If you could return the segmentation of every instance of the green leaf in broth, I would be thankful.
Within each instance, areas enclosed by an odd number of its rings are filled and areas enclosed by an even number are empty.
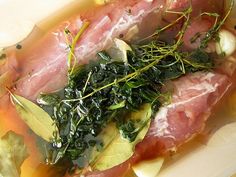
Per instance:
[[[140,118],[138,119],[142,120],[142,124],[140,124],[139,130],[140,130],[136,138],[133,142],[128,141],[127,139],[123,138],[116,126],[115,123],[110,123],[102,132],[99,136],[100,140],[101,138],[103,142],[103,148],[99,151],[93,151],[90,159],[90,163],[93,169],[98,170],[105,170],[113,167],[122,163],[127,160],[133,155],[135,146],[138,142],[142,141],[146,134],[149,128],[151,120],[151,106],[150,104],[146,104],[138,111],[131,114],[130,113],[130,118],[134,117],[136,119]]]
[[[21,166],[25,160],[28,156],[27,148],[24,142],[24,140],[22,136],[17,134],[12,131],[8,131],[0,140],[0,176],[7,177],[20,177],[21,170]]]
[[[55,123],[52,119],[47,112],[46,112],[41,108],[32,102],[20,96],[10,93],[11,95],[12,100],[15,106],[17,112],[23,121],[30,127],[33,132],[45,140],[49,142],[51,142],[59,137],[59,131]]]

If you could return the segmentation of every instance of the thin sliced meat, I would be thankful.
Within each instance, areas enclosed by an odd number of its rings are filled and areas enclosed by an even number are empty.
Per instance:
[[[141,23],[145,17],[155,10],[158,13],[163,6],[163,0],[149,1],[144,0],[140,1],[134,0],[129,1],[117,1],[106,6],[98,8],[93,12],[82,14],[78,17],[74,18],[70,21],[64,23],[58,28],[47,35],[37,44],[20,59],[22,61],[20,66],[21,70],[21,79],[17,83],[17,92],[21,95],[34,100],[40,92],[51,92],[62,88],[65,86],[67,78],[67,64],[68,46],[66,45],[64,33],[65,28],[69,29],[74,35],[78,32],[84,22],[89,20],[90,25],[80,40],[75,50],[75,54],[79,63],[87,63],[89,59],[94,58],[97,52],[107,48],[112,45],[112,41],[115,37],[124,36],[130,28]]]
[[[210,115],[211,111],[213,107],[220,99],[223,96],[230,86],[232,84],[228,77],[224,75],[212,72],[197,72],[199,73],[190,74],[175,81],[173,83],[175,90],[173,94],[172,100],[171,104],[161,108],[157,114],[151,125],[150,129],[144,141],[137,146],[136,154],[142,157],[151,157],[162,154],[169,150],[173,150],[180,145],[191,139],[195,135],[200,133],[204,128],[205,122]]]
[[[172,98],[171,104],[163,107],[159,110],[151,124],[151,126],[144,140],[136,146],[135,154],[126,162],[111,169],[105,171],[88,174],[89,177],[106,177],[110,176],[123,177],[132,165],[144,159],[158,157],[156,156],[164,155],[170,151],[175,151],[180,146],[198,134],[204,129],[205,123],[210,114],[213,107],[222,97],[231,85],[232,83],[228,77],[224,75],[212,72],[197,72],[199,73],[190,74],[175,81],[173,81],[174,91]]]
[[[65,39],[64,31],[67,27],[74,36],[77,33],[85,21],[90,21],[90,26],[79,41],[75,50],[75,54],[80,65],[81,64],[86,63],[95,56],[97,52],[107,48],[112,45],[112,40],[116,37],[125,37],[129,30],[136,26],[140,29],[139,33],[152,33],[158,26],[162,26],[162,15],[165,9],[171,10],[174,8],[184,6],[186,4],[184,0],[174,1],[169,1],[166,8],[166,2],[165,0],[134,0],[124,1],[118,0],[113,3],[107,5],[82,14],[62,23],[54,29],[46,34],[42,39],[31,46],[24,54],[19,56],[16,54],[17,61],[11,60],[4,66],[0,70],[1,74],[10,70],[18,81],[16,85],[16,92],[21,95],[34,101],[40,92],[52,92],[62,88],[65,86],[67,79],[67,66],[68,46]],[[210,9],[205,7],[198,7],[199,1],[194,0],[193,3],[193,9],[215,11],[219,12],[220,10],[214,6]],[[153,23],[144,23],[151,20]],[[220,0],[217,4],[222,4]],[[207,2],[209,3],[213,0],[209,0]],[[194,7],[196,3],[196,8]]]
[[[193,8],[193,15],[198,15],[203,12],[218,12],[223,13],[224,9],[225,8],[221,8],[224,7],[225,1],[223,0],[205,0],[207,1],[201,0],[191,0],[193,1],[187,0],[166,0],[167,7],[168,9],[177,11],[182,10],[189,6],[191,4]]]

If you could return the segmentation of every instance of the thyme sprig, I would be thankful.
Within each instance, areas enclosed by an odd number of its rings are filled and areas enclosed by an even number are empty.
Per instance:
[[[155,47],[156,50],[160,50],[157,52],[160,52],[160,55],[156,56],[155,60],[142,68],[139,69],[134,71],[133,73],[128,74],[128,75],[118,79],[116,79],[112,82],[108,84],[96,89],[92,92],[80,98],[76,99],[62,100],[62,102],[74,102],[85,99],[92,96],[96,93],[102,90],[117,84],[121,82],[135,78],[142,74],[142,73],[146,71],[168,56],[176,56],[177,59],[178,53],[177,49],[179,48],[182,43],[182,40],[184,33],[186,30],[188,26],[190,18],[190,15],[192,11],[192,9],[191,7],[184,11],[185,12],[181,13],[182,15],[174,22],[168,25],[162,29],[157,32],[156,33],[155,35],[159,34],[159,33],[164,31],[175,24],[181,19],[184,17],[186,19],[182,28],[177,35],[178,37],[177,41],[174,45],[166,47],[160,48],[156,46]]]
[[[74,71],[75,67],[77,63],[77,58],[74,52],[75,52],[75,48],[78,41],[82,35],[89,26],[90,23],[87,21],[85,21],[82,26],[80,30],[78,32],[74,38],[71,33],[67,28],[66,30],[65,28],[64,33],[66,41],[66,42],[69,48],[68,59],[68,72],[70,76]],[[68,37],[68,36],[72,39],[71,43],[69,39]]]
[[[185,23],[187,21],[189,21],[190,16],[188,15],[190,15],[192,11],[192,7],[191,6],[182,12],[170,11],[165,11],[167,12],[165,13],[176,14],[180,15],[177,19],[165,26],[161,28],[156,30],[153,34],[142,39],[139,41],[141,42],[145,41],[154,37],[157,38],[158,38],[160,34],[172,27],[180,22],[184,19],[185,19]],[[187,19],[189,20],[186,20]]]
[[[205,49],[208,45],[209,42],[213,40],[216,40],[214,41],[219,42],[219,35],[218,37],[219,31],[224,24],[227,19],[232,11],[234,6],[234,0],[231,0],[230,3],[230,4],[229,8],[227,12],[223,18],[219,20],[219,14],[215,13],[207,13],[205,12],[201,14],[201,16],[206,15],[211,17],[215,17],[215,23],[208,31],[205,35],[206,36],[202,39],[201,40],[200,48],[203,49]]]

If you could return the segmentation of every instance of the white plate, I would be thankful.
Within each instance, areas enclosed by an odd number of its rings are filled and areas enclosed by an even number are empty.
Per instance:
[[[48,16],[52,15],[54,12],[68,4],[74,0],[0,0],[0,18],[1,16],[0,25],[0,48],[3,47],[9,46],[17,43],[24,39],[32,30],[35,24]]]

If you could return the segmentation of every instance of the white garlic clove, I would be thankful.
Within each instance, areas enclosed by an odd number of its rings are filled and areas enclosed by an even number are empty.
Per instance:
[[[218,55],[224,54],[226,57],[231,55],[235,52],[236,48],[236,38],[234,34],[227,30],[224,29],[220,31],[219,34],[220,41],[216,44],[216,51]]]

